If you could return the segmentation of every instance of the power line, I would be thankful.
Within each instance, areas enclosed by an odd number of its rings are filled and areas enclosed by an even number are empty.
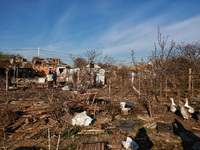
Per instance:
[[[66,55],[70,55],[66,53],[57,52],[46,50],[40,49],[40,51],[52,53],[64,55],[62,54]]]
[[[52,57],[54,56],[58,56],[59,58],[62,57],[64,59],[68,59],[69,62],[69,58],[73,57],[76,58],[80,57],[83,58],[87,58],[87,56],[83,55],[79,54],[81,55],[72,54],[61,52],[57,52],[43,49],[39,49],[41,54],[44,55],[52,55]],[[35,48],[20,48],[22,49],[16,48],[12,49],[6,48],[1,48],[0,51],[16,51],[20,52],[21,50],[22,54],[22,55],[26,55],[22,52],[26,52],[26,51],[34,53],[32,52],[36,52],[35,53],[39,50]],[[111,55],[108,57],[113,58],[114,63],[131,63],[131,57],[129,56],[121,57],[111,56]],[[104,60],[105,56],[98,56],[98,57],[94,59],[99,62],[100,62]],[[145,59],[149,57],[150,56],[143,56],[141,57],[133,57],[137,60],[141,59]],[[33,57],[33,54],[27,54],[27,53],[25,54],[29,56],[25,56],[28,57]]]
[[[1,51],[33,51],[34,50],[34,51],[38,49],[1,49],[0,50]]]

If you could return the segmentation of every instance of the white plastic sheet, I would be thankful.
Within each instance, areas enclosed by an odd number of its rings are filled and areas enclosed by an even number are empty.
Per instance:
[[[83,112],[78,114],[72,119],[72,125],[88,126],[91,124],[92,120],[93,119],[86,114],[86,111]]]
[[[45,78],[40,78],[39,77],[38,82],[41,84],[45,83]]]
[[[135,149],[133,150],[137,150],[139,148],[138,144],[134,141],[133,141],[131,137],[127,137],[126,141],[122,141],[122,143],[124,147],[124,148],[128,149],[129,147]]]
[[[61,89],[64,91],[69,91],[70,90],[68,86],[68,85],[65,86]]]

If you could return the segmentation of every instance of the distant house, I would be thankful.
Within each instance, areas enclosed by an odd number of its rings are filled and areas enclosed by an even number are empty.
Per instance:
[[[97,82],[98,83],[105,84],[105,73],[106,71],[100,67],[100,66],[96,64],[92,61],[92,62],[85,67],[85,69],[93,74],[93,77],[95,77]]]
[[[32,71],[32,67],[31,62],[28,61],[28,60],[18,56],[5,54],[1,54],[0,57],[0,76],[5,76],[5,68],[9,68],[10,72],[10,75],[13,77],[19,77],[26,76],[26,75],[28,71]]]

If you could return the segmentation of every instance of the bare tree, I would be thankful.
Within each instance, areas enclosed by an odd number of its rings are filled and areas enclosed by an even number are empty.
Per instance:
[[[113,57],[109,57],[107,54],[103,59],[104,60],[102,60],[97,64],[100,66],[105,69],[108,68],[109,68],[113,65],[114,61],[114,58]]]
[[[167,76],[167,71],[169,66],[168,63],[174,51],[175,45],[173,39],[169,47],[167,47],[167,44],[168,36],[165,37],[161,35],[161,33],[159,27],[157,33],[158,37],[158,41],[155,45],[155,52],[154,50],[150,59],[152,66],[146,66],[146,70],[138,70],[138,83],[134,83],[139,85],[139,90],[141,94],[139,98],[141,103],[147,110],[151,118],[153,116],[152,109],[153,109],[152,105],[152,101],[156,99],[158,100],[157,95],[157,91],[160,90],[160,100],[162,100],[162,93],[165,82],[168,77]],[[132,61],[135,62],[134,57],[134,51],[132,51]]]
[[[87,59],[88,63],[89,63],[102,54],[102,52],[98,52],[94,50],[89,50],[85,53],[85,57],[87,57]]]
[[[168,34],[166,37],[162,35],[159,28],[158,29],[157,33],[158,37],[158,48],[155,42],[155,50],[152,55],[151,62],[152,60],[154,70],[156,74],[156,79],[154,83],[158,84],[160,88],[160,99],[162,99],[162,95],[163,85],[167,82],[165,82],[168,77],[167,74],[167,70],[169,66],[168,65],[169,59],[172,57],[174,48],[175,48],[175,43],[172,39],[170,46],[168,47],[166,46],[168,39]]]
[[[131,50],[131,56],[132,62],[135,67],[135,71],[138,72],[138,71],[137,63],[135,59],[135,54],[134,50],[135,49]]]

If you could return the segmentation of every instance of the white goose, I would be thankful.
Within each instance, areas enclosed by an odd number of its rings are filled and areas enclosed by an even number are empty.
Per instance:
[[[188,112],[189,109],[183,105],[183,102],[179,101],[180,111],[181,114],[185,122],[186,119],[186,122],[189,118],[190,116],[189,110]]]
[[[186,101],[184,106],[188,108],[188,112],[191,114],[193,114],[195,112],[194,108],[188,105],[188,98],[185,98],[185,102]]]
[[[170,98],[171,102],[170,111],[174,113],[175,113],[177,109],[177,105],[174,103],[174,99],[172,98]]]

